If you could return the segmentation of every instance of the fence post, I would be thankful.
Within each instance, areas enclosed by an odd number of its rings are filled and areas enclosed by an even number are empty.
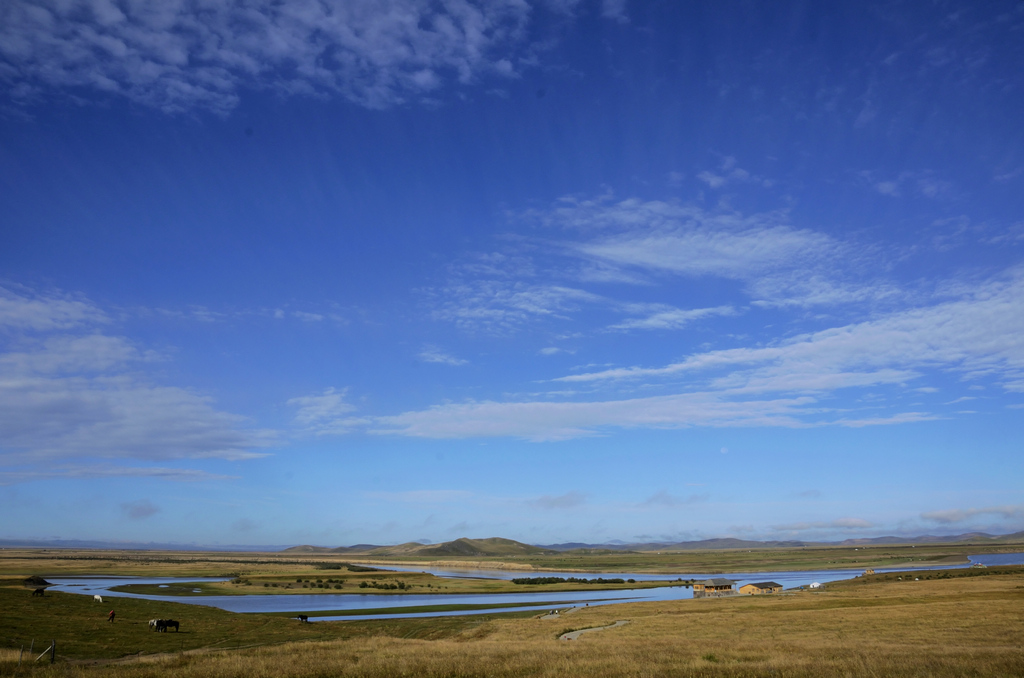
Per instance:
[[[56,643],[55,638],[52,642],[50,650],[50,656],[51,664],[54,664],[55,660],[55,653]]]
[[[19,661],[18,665],[20,669],[20,667],[22,663],[22,658],[24,650],[24,647],[22,643],[19,655]]]

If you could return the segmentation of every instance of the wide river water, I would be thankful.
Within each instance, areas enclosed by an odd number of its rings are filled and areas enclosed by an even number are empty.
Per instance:
[[[186,582],[224,581],[228,578],[74,577],[45,576],[53,590],[114,598],[125,597],[209,606],[240,613],[291,612],[308,614],[312,620],[354,620],[442,616],[504,612],[528,609],[532,606],[559,608],[588,605],[603,605],[628,602],[681,600],[693,598],[692,589],[682,586],[636,589],[558,592],[526,591],[519,593],[487,594],[300,594],[209,596],[191,597],[148,595],[111,591],[113,587],[129,584],[178,584]],[[662,574],[621,573],[537,572],[527,574],[521,571],[430,569],[411,567],[388,567],[381,570],[424,572],[447,578],[509,579],[526,576],[598,577],[632,579],[639,581],[705,579],[714,576],[722,576],[737,582],[737,587],[753,582],[774,581],[789,589],[817,582],[823,583],[852,578],[862,573],[864,568],[733,573],[718,575],[686,573]],[[360,610],[401,607],[408,608],[435,605],[496,605],[500,607],[476,610],[358,614]],[[969,555],[970,562],[989,566],[1024,564],[1024,553]],[[961,568],[969,565],[881,568],[875,570],[891,572]],[[315,612],[343,610],[355,613],[342,616],[318,616]]]

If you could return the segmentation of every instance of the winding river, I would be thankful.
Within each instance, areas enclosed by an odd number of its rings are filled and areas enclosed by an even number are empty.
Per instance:
[[[224,581],[229,578],[91,577],[47,577],[53,583],[52,590],[113,598],[126,597],[209,606],[240,613],[292,612],[308,614],[311,620],[325,621],[428,617],[519,611],[533,608],[602,605],[630,602],[692,599],[692,589],[682,586],[620,590],[504,593],[500,594],[413,594],[390,595],[358,594],[316,594],[207,596],[195,597],[149,595],[112,591],[113,587],[129,584],[171,584]],[[731,573],[724,576],[737,582],[737,587],[750,582],[774,581],[789,589],[817,582],[823,583],[852,578],[862,573],[864,568]],[[615,577],[640,581],[704,579],[714,575],[689,573],[664,574],[620,573],[579,573],[537,572],[540,576]],[[430,573],[440,577],[507,579],[523,576],[523,572],[440,569],[395,566],[381,569]],[[357,614],[361,610],[373,610],[398,607],[409,608],[439,605],[497,605],[488,609],[371,614]],[[991,566],[1024,564],[1024,553],[969,555],[970,563]],[[895,572],[963,568],[969,565],[881,568],[875,571]],[[354,613],[343,616],[316,616],[316,611],[343,610]]]

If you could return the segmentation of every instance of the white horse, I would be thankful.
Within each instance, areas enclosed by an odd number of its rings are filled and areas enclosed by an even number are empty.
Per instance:
[[[93,598],[94,602],[98,602],[102,603],[103,601],[102,597],[99,595],[97,594],[93,596]]]

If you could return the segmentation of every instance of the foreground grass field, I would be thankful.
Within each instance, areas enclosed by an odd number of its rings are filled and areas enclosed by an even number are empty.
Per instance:
[[[1024,567],[876,575],[834,584],[821,592],[592,607],[553,620],[530,614],[516,618],[482,617],[307,624],[265,615],[238,615],[198,607],[139,601],[119,601],[119,619],[112,626],[104,620],[107,607],[82,596],[50,596],[33,599],[25,589],[0,588],[0,674],[34,676],[110,676],[128,678],[172,675],[199,678],[238,676],[753,676],[1015,676],[1024,675]],[[53,636],[58,638],[58,665],[16,666],[16,648],[35,634],[37,655]],[[182,620],[182,634],[153,634],[144,625],[152,616],[173,616]],[[631,623],[569,642],[556,639],[567,630],[608,625],[620,619]]]

